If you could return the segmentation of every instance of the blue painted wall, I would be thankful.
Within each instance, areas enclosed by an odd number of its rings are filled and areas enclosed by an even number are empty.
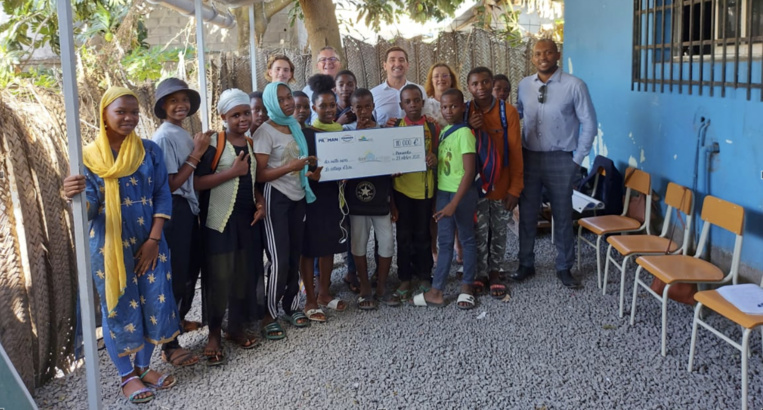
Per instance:
[[[763,144],[763,105],[758,91],[753,91],[751,102],[746,99],[746,90],[730,90],[722,98],[717,90],[715,97],[697,95],[697,87],[690,96],[686,87],[681,95],[676,88],[670,93],[631,91],[632,34],[633,26],[633,2],[629,0],[577,0],[565,4],[564,68],[587,82],[598,115],[599,133],[591,155],[601,154],[612,158],[622,171],[630,164],[650,172],[653,177],[653,189],[663,194],[670,180],[688,187],[692,187],[698,132],[702,118],[711,120],[706,139],[708,143],[717,142],[721,151],[710,159],[710,171],[706,172],[704,156],[700,156],[697,194],[699,199],[708,193],[741,205],[746,209],[745,239],[742,256],[743,263],[757,270],[763,270]],[[713,230],[713,245],[727,251],[733,249],[733,236]],[[760,78],[760,68],[757,64],[753,71]]]

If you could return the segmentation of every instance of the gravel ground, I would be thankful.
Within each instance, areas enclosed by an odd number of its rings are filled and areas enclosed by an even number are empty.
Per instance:
[[[505,303],[483,296],[474,310],[461,312],[454,303],[458,288],[454,265],[447,291],[451,302],[443,308],[385,307],[369,312],[357,310],[354,297],[340,280],[346,269],[340,264],[334,269],[332,290],[352,304],[345,313],[328,312],[329,322],[300,330],[284,325],[288,337],[281,341],[266,341],[248,352],[226,343],[230,362],[214,369],[201,364],[173,371],[180,381],[173,389],[157,393],[158,398],[141,409],[204,408],[259,409],[409,409],[715,409],[740,407],[740,352],[705,331],[700,330],[694,373],[686,373],[692,316],[692,308],[672,302],[669,306],[668,357],[659,354],[659,306],[656,300],[642,294],[635,326],[628,325],[633,269],[626,287],[626,318],[617,318],[619,277],[612,281],[605,296],[596,286],[595,261],[592,249],[583,252],[582,275],[573,269],[585,287],[575,292],[563,288],[555,277],[553,261],[555,253],[548,234],[538,236],[536,276],[522,283],[510,283],[511,299]],[[37,389],[35,398],[41,409],[86,408],[85,372],[83,368]],[[111,408],[135,408],[121,396],[116,371],[104,351],[99,352],[104,407]],[[749,397],[752,409],[763,406],[760,376],[763,371],[759,335],[753,335]],[[181,336],[181,343],[200,353],[206,343],[206,329]],[[507,271],[516,269],[517,238],[509,234]],[[736,340],[742,333],[720,317],[710,318]],[[174,370],[162,361],[156,348],[152,365],[159,371]],[[201,317],[197,303],[190,319]]]

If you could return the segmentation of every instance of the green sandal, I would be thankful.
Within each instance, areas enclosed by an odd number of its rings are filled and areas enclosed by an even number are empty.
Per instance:
[[[267,340],[280,340],[285,339],[286,335],[283,329],[280,324],[276,321],[267,325],[262,329],[263,335]]]
[[[283,315],[283,319],[288,321],[293,326],[299,328],[303,328],[309,326],[310,324],[309,320],[305,314],[299,311],[294,311],[291,316],[287,314]]]

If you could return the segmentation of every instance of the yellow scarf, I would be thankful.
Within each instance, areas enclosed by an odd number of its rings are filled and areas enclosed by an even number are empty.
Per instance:
[[[126,272],[124,260],[122,241],[122,227],[121,204],[118,179],[133,174],[142,163],[145,153],[141,140],[134,131],[128,135],[122,143],[116,161],[112,152],[107,135],[104,114],[106,107],[120,97],[127,95],[137,98],[135,94],[128,89],[120,87],[110,87],[103,96],[100,103],[100,132],[94,141],[86,146],[83,153],[83,162],[86,167],[104,180],[105,188],[105,244],[104,248],[105,282],[105,292],[108,314],[114,310],[126,286]]]

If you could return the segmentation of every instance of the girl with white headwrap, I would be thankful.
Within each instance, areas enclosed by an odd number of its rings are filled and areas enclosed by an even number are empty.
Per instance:
[[[226,361],[221,341],[222,318],[228,308],[228,324],[226,337],[245,349],[257,346],[257,338],[244,332],[244,323],[254,315],[257,319],[262,312],[251,312],[257,305],[257,292],[263,293],[262,286],[263,268],[262,225],[259,221],[265,217],[264,199],[255,186],[257,171],[257,162],[253,154],[251,139],[246,137],[252,118],[248,95],[239,89],[228,89],[221,94],[217,109],[227,129],[214,137],[195,172],[194,186],[200,191],[201,223],[203,227],[205,268],[207,277],[205,294],[209,329],[209,339],[204,351],[208,366],[222,364]]]

